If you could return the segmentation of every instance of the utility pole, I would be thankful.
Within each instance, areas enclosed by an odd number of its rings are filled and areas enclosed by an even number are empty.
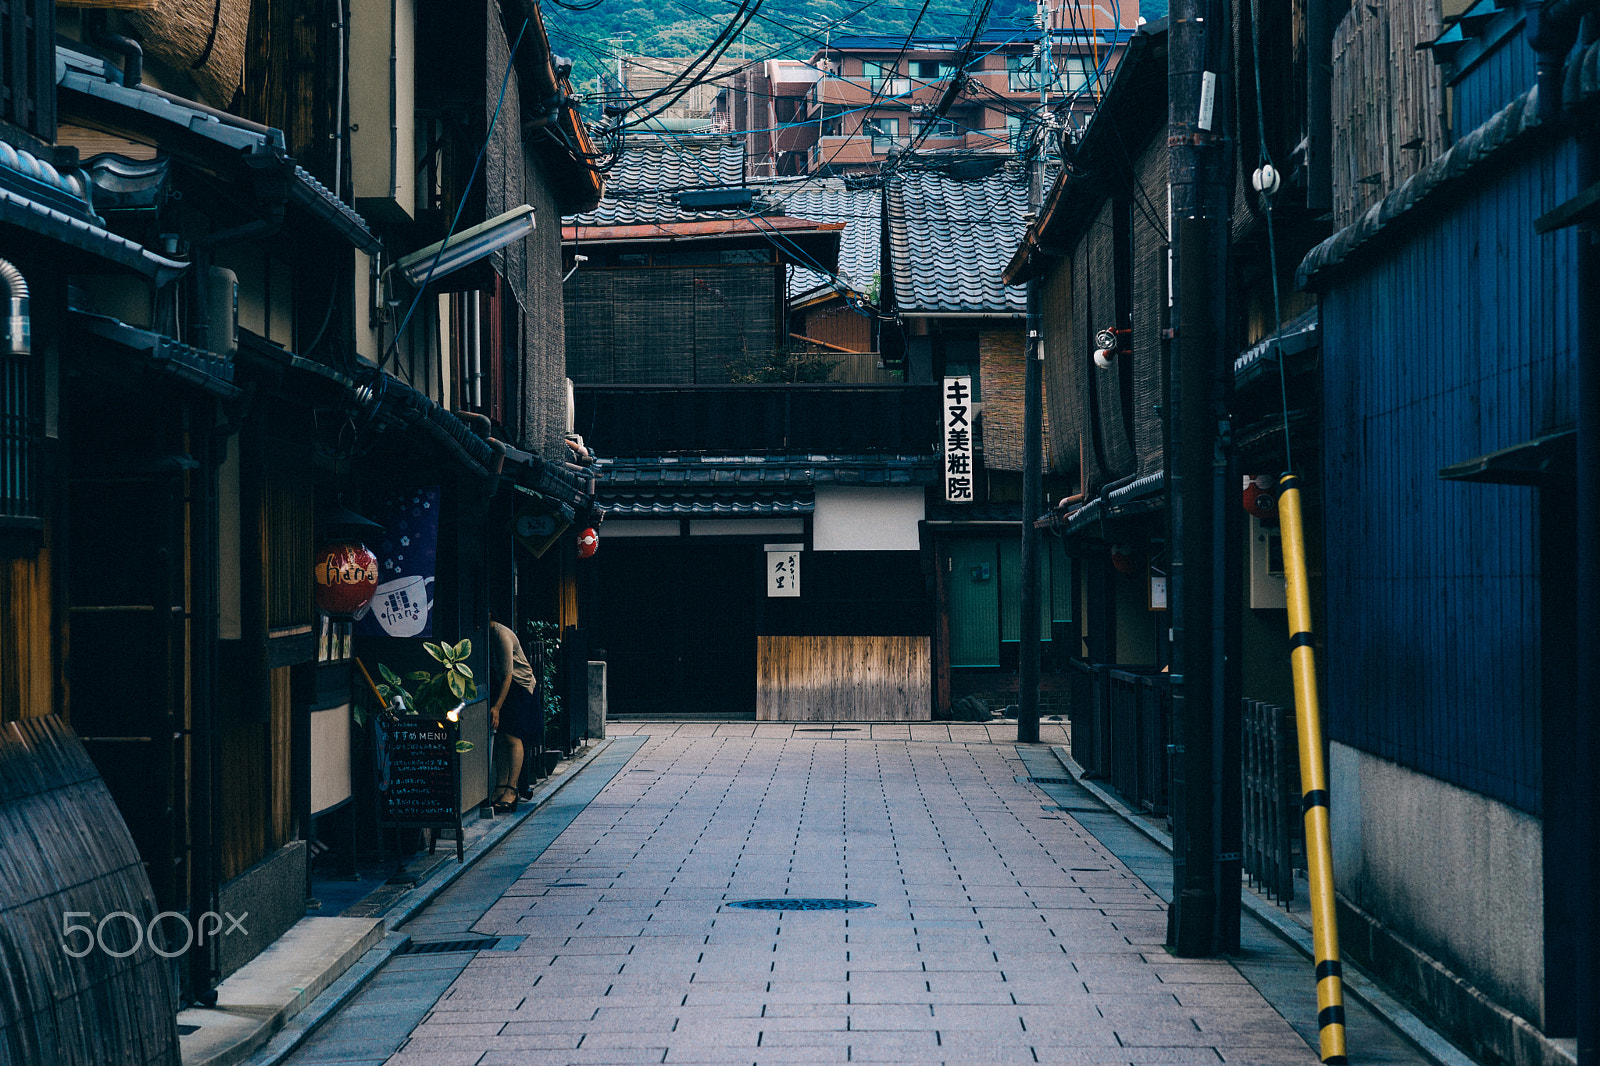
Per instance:
[[[1576,694],[1570,744],[1574,752],[1562,761],[1580,766],[1579,787],[1561,802],[1570,808],[1572,852],[1570,875],[1586,897],[1575,926],[1572,951],[1577,963],[1574,984],[1576,1051],[1578,1066],[1600,1066],[1600,905],[1592,891],[1600,869],[1600,785],[1592,772],[1600,751],[1600,644],[1592,627],[1582,621],[1600,589],[1600,564],[1593,547],[1600,542],[1600,222],[1592,222],[1578,231],[1578,276],[1581,312],[1578,316],[1578,402],[1575,485],[1575,596],[1571,602],[1579,606],[1571,661],[1576,664]],[[1600,178],[1600,136],[1590,127],[1582,137],[1579,149],[1579,188],[1592,188]],[[1591,13],[1583,42],[1596,40],[1598,17]]]
[[[1023,449],[1024,453],[1021,537],[1019,691],[1017,736],[1019,743],[1039,743],[1040,736],[1038,697],[1040,661],[1040,535],[1033,522],[1042,510],[1042,370],[1043,353],[1038,279],[1031,276],[1027,284]],[[1042,207],[1045,158],[1049,132],[1048,88],[1053,74],[1048,0],[1037,0],[1036,15],[1041,32],[1037,70],[1040,92],[1040,135],[1029,184],[1029,205],[1036,224]]]
[[[1171,529],[1173,656],[1170,679],[1173,711],[1172,804],[1174,819],[1174,900],[1169,912],[1167,946],[1179,956],[1203,956],[1239,950],[1241,848],[1240,705],[1236,643],[1239,620],[1239,507],[1228,505],[1236,492],[1229,424],[1231,373],[1225,342],[1230,146],[1227,139],[1228,9],[1224,0],[1174,0],[1169,16],[1169,199],[1171,214],[1172,335],[1167,470]]]

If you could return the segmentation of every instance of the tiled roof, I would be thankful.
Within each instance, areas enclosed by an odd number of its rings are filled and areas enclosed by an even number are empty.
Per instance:
[[[376,254],[383,246],[359,215],[306,171],[285,156],[283,132],[219,114],[191,102],[141,86],[128,87],[107,80],[105,61],[58,45],[56,51],[57,84],[61,90],[125,109],[131,115],[147,116],[188,131],[235,152],[271,156],[291,168],[294,179],[289,188],[290,199],[331,227],[354,246],[370,254]]]
[[[667,236],[685,238],[784,233],[791,234],[840,233],[844,223],[815,222],[809,219],[793,219],[780,216],[764,216],[755,218],[735,217],[696,218],[674,223],[655,221],[627,225],[589,226],[582,227],[581,236],[584,241],[631,241]],[[569,224],[563,227],[563,240],[572,241],[580,236],[580,228]]]
[[[811,491],[759,491],[724,493],[634,492],[601,492],[598,501],[608,517],[759,516],[812,514],[816,508]]]
[[[65,175],[45,161],[0,141],[0,222],[131,269],[163,284],[184,272],[189,264],[158,256],[132,241],[106,229],[102,220],[93,210],[81,177]]]
[[[628,140],[617,166],[608,174],[604,197],[594,210],[563,219],[565,225],[590,226],[612,226],[656,222],[702,221],[719,217],[742,217],[749,212],[687,212],[679,209],[672,195],[676,190],[700,187],[740,186],[745,183],[745,146],[743,140],[725,137],[706,140],[682,138],[638,138]]]
[[[979,182],[961,182],[934,173],[910,173],[893,178],[885,191],[895,308],[904,313],[974,312],[1026,313],[1026,289],[1005,285],[1001,275],[1025,233],[1028,204],[1027,173],[1009,167]]]
[[[936,480],[938,463],[936,455],[879,455],[855,456],[724,456],[606,459],[601,461],[607,494],[613,495],[626,489],[705,487],[714,491],[748,489],[770,486],[808,487],[820,483],[898,485],[932,484]]]
[[[838,276],[857,293],[867,293],[879,268],[882,207],[880,193],[875,190],[844,188],[841,181],[777,187],[766,194],[769,199],[780,202],[787,217],[824,222],[844,222],[845,228],[839,254]],[[833,284],[831,279],[815,271],[798,268],[791,273],[788,288],[790,298]]]

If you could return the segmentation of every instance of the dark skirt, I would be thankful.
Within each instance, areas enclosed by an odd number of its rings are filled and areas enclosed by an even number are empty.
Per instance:
[[[513,682],[502,705],[500,713],[500,731],[525,741],[537,741],[543,732],[542,709],[535,694]]]

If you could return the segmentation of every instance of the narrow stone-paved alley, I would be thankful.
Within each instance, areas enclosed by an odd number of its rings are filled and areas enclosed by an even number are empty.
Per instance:
[[[742,725],[638,726],[639,736],[622,736],[564,792],[544,829],[532,818],[406,927],[414,942],[288,1060],[302,1066],[335,1062],[430,1066],[567,1063],[1248,1063],[1276,1066],[1317,1062],[1305,1040],[1231,961],[1174,959],[1165,950],[1165,904],[1111,851],[1029,779],[1050,749],[995,742],[981,728],[963,742],[840,730]],[[737,909],[739,900],[848,900],[852,909]],[[1362,1061],[1414,1061],[1388,1033]]]

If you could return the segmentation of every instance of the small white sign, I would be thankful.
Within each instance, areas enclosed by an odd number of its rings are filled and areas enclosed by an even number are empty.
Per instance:
[[[945,499],[950,502],[973,502],[975,480],[973,466],[974,452],[971,414],[972,410],[972,380],[970,376],[944,377],[942,407],[943,411],[945,470]]]
[[[799,557],[801,553],[797,550],[766,551],[767,569],[767,596],[772,597],[800,597]]]

